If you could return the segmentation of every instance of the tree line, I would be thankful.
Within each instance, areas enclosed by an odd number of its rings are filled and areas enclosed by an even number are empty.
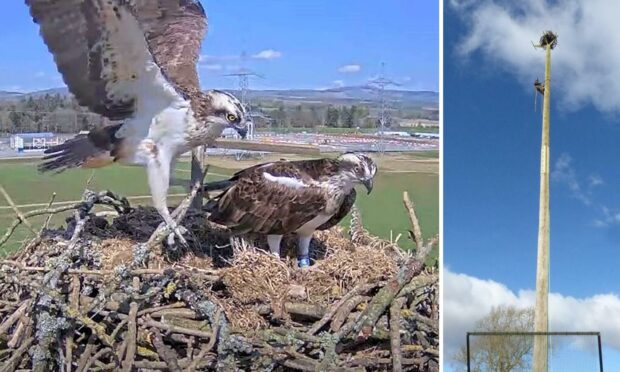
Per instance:
[[[65,133],[76,133],[81,131],[88,130],[106,123],[106,119],[90,112],[86,108],[79,106],[76,100],[71,96],[56,94],[47,94],[39,96],[28,96],[15,101],[0,101],[0,133],[46,132]],[[371,108],[364,105],[333,105],[324,103],[284,104],[280,102],[266,101],[262,102],[257,100],[252,106],[252,112],[255,116],[255,125],[259,128],[312,128],[317,127],[346,128],[370,128],[378,126],[377,112],[371,113]],[[393,122],[388,115],[387,126]]]
[[[302,105],[302,104],[287,106],[280,104],[275,107],[267,107],[259,105],[253,106],[253,111],[259,111],[269,115],[269,119],[263,120],[262,126],[268,126],[276,128],[312,128],[321,126],[335,128],[369,128],[378,126],[378,119],[376,115],[372,115],[369,107],[362,105],[344,105],[310,104]]]
[[[39,96],[29,96],[16,101],[0,102],[0,133],[48,132],[63,133],[76,133],[84,130],[88,130],[105,123],[106,119],[78,105],[76,99],[58,94],[46,94]]]

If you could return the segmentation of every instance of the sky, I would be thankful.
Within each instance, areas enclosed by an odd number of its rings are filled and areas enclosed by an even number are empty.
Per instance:
[[[551,230],[550,329],[557,331],[602,331],[606,370],[620,370],[620,282],[617,275],[620,255],[620,175],[620,25],[617,21],[620,4],[615,0],[571,0],[559,1],[529,0],[514,2],[492,0],[466,1],[448,0],[445,7],[444,31],[444,331],[445,352],[448,357],[465,339],[465,333],[494,306],[507,305],[526,307],[534,304],[538,216],[542,98],[535,99],[533,81],[544,78],[544,51],[533,48],[543,31],[551,29],[559,35],[559,45],[553,53],[551,92]]]
[[[320,89],[363,84],[380,73],[382,61],[386,63],[386,75],[402,84],[402,89],[438,91],[439,69],[438,32],[439,4],[435,1],[388,0],[379,2],[370,0],[318,0],[308,1],[272,0],[247,0],[239,1],[201,0],[209,19],[209,30],[202,47],[199,73],[204,88],[232,89],[238,85],[235,78],[223,76],[244,66],[264,75],[264,79],[254,78],[250,86],[260,89],[280,89],[299,88]],[[38,28],[31,20],[23,1],[7,1],[0,15],[0,42],[6,54],[0,60],[0,90],[29,91],[63,86],[52,59],[38,33]],[[245,51],[247,57],[244,63],[239,56]]]

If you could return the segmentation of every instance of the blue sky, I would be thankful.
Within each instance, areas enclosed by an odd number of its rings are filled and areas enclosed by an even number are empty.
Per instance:
[[[616,370],[620,364],[620,316],[620,284],[617,265],[620,260],[620,156],[620,100],[617,93],[619,89],[620,53],[610,46],[620,43],[617,23],[607,15],[618,14],[620,4],[609,0],[552,2],[529,0],[519,4],[489,0],[474,2],[452,0],[445,8],[444,29],[444,192],[445,340],[449,352],[464,340],[464,334],[491,305],[529,306],[534,302],[538,216],[542,100],[539,96],[536,109],[532,81],[544,77],[544,52],[531,47],[545,29],[551,28],[559,34],[559,46],[553,54],[551,124],[551,277],[550,319],[552,331],[602,331],[605,346],[606,368]],[[613,35],[605,40],[595,37],[603,31]]]
[[[239,55],[245,50],[248,56],[246,66],[265,75],[266,79],[256,79],[251,84],[258,88],[324,88],[360,84],[379,73],[381,61],[386,62],[386,72],[392,78],[403,83],[405,89],[420,90],[438,90],[438,3],[434,1],[389,0],[380,2],[368,0],[313,1],[259,0],[229,1],[202,0],[210,21],[210,30],[203,44],[200,74],[204,88],[231,88],[237,86],[234,78],[221,76],[240,67]],[[60,86],[61,82],[52,60],[39,36],[37,27],[32,22],[22,1],[8,1],[0,15],[0,42],[6,54],[0,60],[0,90],[28,91]]]

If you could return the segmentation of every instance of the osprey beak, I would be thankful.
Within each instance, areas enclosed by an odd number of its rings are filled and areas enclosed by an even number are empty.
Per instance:
[[[366,193],[369,194],[370,194],[373,188],[373,180],[371,177],[370,179],[363,181],[362,182],[362,183],[366,188],[368,192]]]
[[[238,126],[233,124],[229,126],[234,129],[241,137],[243,139],[245,139],[247,135],[248,131],[247,127],[245,126]]]
[[[235,128],[237,132],[238,132],[242,139],[245,139],[247,135],[248,131],[247,128]]]

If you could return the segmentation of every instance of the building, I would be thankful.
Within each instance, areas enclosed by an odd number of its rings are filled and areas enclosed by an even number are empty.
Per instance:
[[[10,137],[10,148],[18,152],[33,151],[43,150],[53,146],[61,144],[63,142],[61,138],[50,132],[44,132],[42,133],[23,133],[15,134]]]

